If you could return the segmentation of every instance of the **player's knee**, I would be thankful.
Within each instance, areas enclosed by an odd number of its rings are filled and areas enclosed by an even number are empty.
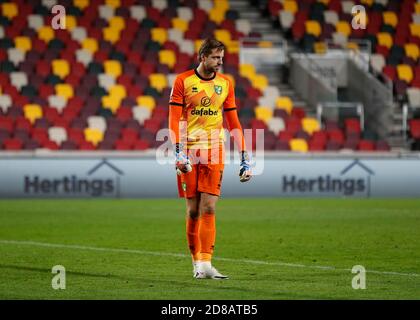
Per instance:
[[[187,214],[189,218],[193,219],[197,219],[199,216],[199,211],[195,209],[187,209]]]
[[[215,209],[216,211],[215,204],[208,202],[206,202],[201,205],[201,212],[204,214],[215,214]]]

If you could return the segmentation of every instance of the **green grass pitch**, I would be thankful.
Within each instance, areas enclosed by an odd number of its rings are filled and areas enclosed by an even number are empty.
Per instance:
[[[227,281],[193,279],[191,262],[186,244],[185,227],[185,205],[183,199],[106,200],[0,200],[0,299],[246,299],[420,299],[420,200],[371,199],[220,199],[217,208],[217,234],[214,264],[220,271],[231,276]],[[66,271],[66,290],[54,290],[51,285],[54,275],[51,271],[54,265],[63,265]],[[352,289],[353,269],[356,264],[366,267],[366,289]]]

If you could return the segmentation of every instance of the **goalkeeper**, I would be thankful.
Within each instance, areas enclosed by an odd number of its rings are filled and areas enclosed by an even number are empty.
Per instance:
[[[214,39],[206,39],[200,47],[198,55],[199,64],[197,68],[182,73],[177,76],[173,86],[170,98],[169,127],[171,131],[171,140],[174,146],[179,195],[185,198],[187,207],[186,226],[187,240],[193,263],[193,276],[198,279],[208,278],[215,279],[227,279],[228,277],[220,273],[212,266],[211,261],[215,245],[216,229],[215,219],[216,205],[220,192],[224,167],[224,142],[223,117],[225,117],[228,127],[239,149],[241,158],[239,177],[241,182],[245,182],[251,179],[251,170],[241,125],[238,118],[232,81],[227,77],[218,72],[223,63],[225,46],[221,42]]]

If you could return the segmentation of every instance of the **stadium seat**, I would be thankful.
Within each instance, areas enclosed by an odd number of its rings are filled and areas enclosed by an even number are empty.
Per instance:
[[[410,27],[410,34],[415,37],[420,37],[420,24],[417,24],[411,23],[409,27]]]
[[[2,113],[6,114],[8,110],[12,105],[12,100],[10,96],[6,94],[1,94],[0,97],[0,109],[4,112]]]
[[[151,116],[151,111],[150,109],[146,107],[139,106],[134,108],[133,109],[133,118],[137,120],[140,124],[143,124],[145,120],[149,119]]]
[[[411,83],[411,82],[413,78],[413,73],[412,68],[408,65],[398,65],[397,68],[397,74],[399,79],[402,80],[406,81],[407,83]]]
[[[296,1],[292,0],[286,0],[284,1],[283,2],[283,9],[284,11],[288,11],[292,13],[292,14],[296,14],[296,13],[298,10],[298,5]]]
[[[10,75],[11,84],[15,86],[18,90],[21,90],[24,86],[28,85],[28,81],[27,74],[23,72],[11,72]]]
[[[162,28],[152,28],[151,33],[151,39],[161,44],[162,44],[167,41],[168,37],[166,29]]]
[[[346,118],[344,122],[346,135],[348,136],[355,135],[359,136],[361,132],[361,128],[359,119],[351,118]]]
[[[70,67],[67,61],[65,60],[59,59],[57,59],[52,61],[52,73],[58,76],[62,79],[66,77],[70,72]]]
[[[257,74],[250,78],[253,87],[259,89],[260,91],[264,91],[267,87],[269,83],[268,79],[265,75],[259,74]]]
[[[46,26],[44,25],[38,29],[38,38],[46,42],[47,43],[51,41],[55,36],[55,32],[54,31],[50,26]]]
[[[339,21],[336,25],[336,32],[340,33],[347,37],[349,37],[351,33],[351,27],[347,21]]]
[[[159,53],[159,62],[162,64],[169,65],[167,66],[171,69],[175,66],[176,62],[176,55],[173,50],[161,50]]]
[[[67,133],[65,129],[61,127],[50,127],[48,130],[49,139],[52,141],[54,141],[57,145],[61,145],[62,142],[67,140]]]
[[[141,96],[136,99],[137,105],[143,107],[147,108],[151,111],[155,108],[156,104],[155,100],[153,97],[149,96]]]
[[[309,20],[305,22],[305,26],[306,32],[307,34],[311,34],[315,36],[315,37],[319,37],[321,33],[321,26],[318,21],[314,20]]]
[[[264,121],[266,123],[271,119],[273,115],[273,111],[271,108],[263,106],[258,106],[255,110],[256,119]]]
[[[371,57],[370,62],[373,69],[377,72],[382,72],[382,70],[384,67],[386,63],[384,56],[380,54],[372,54]]]
[[[55,94],[58,96],[63,97],[66,101],[73,97],[74,95],[73,88],[71,85],[63,83],[58,83],[60,84],[55,85]]]
[[[145,9],[144,6],[138,5],[133,5],[131,6],[130,7],[130,11],[131,17],[140,22],[141,21],[147,17],[147,14]]]
[[[98,75],[98,82],[99,86],[104,88],[109,91],[110,87],[112,87],[116,82],[116,78],[113,76],[112,75],[103,73]]]
[[[103,140],[104,133],[101,131],[97,129],[93,128],[86,128],[85,130],[84,128],[84,133],[85,139],[86,141],[91,143],[95,146],[100,142]]]
[[[115,78],[119,77],[122,73],[122,68],[120,62],[116,60],[105,60],[103,66],[104,64],[104,70],[105,74],[107,74]]]
[[[121,102],[121,98],[116,96],[106,95],[101,98],[102,106],[106,109],[108,109],[112,111],[112,113],[114,113],[120,108]]]
[[[410,119],[408,123],[409,125],[409,131],[412,138],[416,139],[420,139],[420,119]]]
[[[327,23],[335,26],[339,21],[339,17],[336,11],[332,10],[327,10],[323,12],[324,18],[325,23]]]
[[[267,125],[270,131],[271,130],[275,135],[279,135],[280,131],[284,131],[285,127],[284,119],[276,117],[272,117],[272,118],[268,120]]]
[[[67,103],[65,97],[56,95],[50,95],[48,98],[48,102],[50,106],[57,109],[59,113],[62,113],[64,108],[65,108]]]
[[[276,106],[277,108],[285,110],[290,115],[293,108],[293,104],[292,100],[288,97],[286,96],[281,97],[277,98],[276,102]]]
[[[100,116],[89,116],[87,119],[88,124],[89,128],[96,129],[102,132],[105,132],[107,127],[106,119]]]
[[[241,76],[249,79],[256,75],[255,74],[255,69],[254,65],[250,64],[241,64],[239,67],[239,73]]]
[[[30,38],[23,36],[19,36],[15,38],[14,37],[15,48],[16,48],[25,53],[30,50],[31,50],[32,46],[32,44]]]
[[[393,40],[390,34],[385,32],[379,32],[377,35],[378,44],[385,47],[389,49],[393,44]]]
[[[375,150],[375,146],[373,142],[368,140],[360,140],[357,147],[359,151],[371,151]]]
[[[97,51],[98,51],[98,43],[96,39],[88,37],[89,38],[85,38],[82,42],[82,49],[84,49],[93,54]]]
[[[391,25],[394,29],[397,26],[398,22],[398,18],[395,12],[391,11],[385,11],[387,12],[383,12],[383,23],[387,25]]]
[[[306,141],[302,139],[291,139],[289,142],[291,151],[300,152],[307,152],[308,150],[308,145]]]
[[[149,76],[150,85],[154,88],[160,92],[164,91],[162,90],[167,87],[167,80],[165,75],[157,73],[154,73]]]
[[[109,96],[114,97],[117,99],[122,100],[127,96],[127,92],[126,91],[125,86],[124,86],[120,84],[113,84],[115,85],[111,85],[108,89],[108,92]]]
[[[251,25],[249,21],[245,19],[237,19],[236,21],[235,19],[235,24],[236,28],[240,33],[241,31],[244,35],[248,35],[251,31]]]
[[[13,151],[17,151],[22,149],[23,145],[22,141],[20,139],[14,138],[8,138],[10,139],[5,139],[3,143],[3,148],[6,150]]]
[[[191,21],[193,18],[193,12],[190,7],[185,6],[181,6],[176,8],[178,17],[186,21]]]
[[[9,48],[8,50],[7,48],[8,61],[13,63],[14,66],[17,67],[22,63],[22,64],[20,67],[20,69],[22,69],[24,61],[25,61],[25,52],[22,51],[16,48]]]
[[[420,89],[418,88],[412,87],[414,88],[408,88],[407,90],[407,94],[409,105],[415,107],[420,106]]]
[[[35,104],[28,104],[24,106],[24,116],[33,124],[34,124],[36,120],[42,118],[43,114],[42,112],[42,108],[39,105]]]
[[[321,130],[320,129],[320,125],[317,119],[313,118],[303,118],[302,121],[302,129],[310,135],[312,135],[313,132]]]
[[[413,43],[406,43],[404,47],[406,56],[413,58],[415,60],[417,60],[418,59],[420,54],[418,45]]]

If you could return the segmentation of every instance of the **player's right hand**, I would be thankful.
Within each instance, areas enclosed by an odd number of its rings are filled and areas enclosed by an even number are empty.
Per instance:
[[[177,174],[180,175],[183,173],[187,173],[191,171],[192,171],[192,166],[190,161],[185,153],[184,153],[182,144],[179,143],[175,145],[175,152],[174,150],[175,158],[175,166]]]

